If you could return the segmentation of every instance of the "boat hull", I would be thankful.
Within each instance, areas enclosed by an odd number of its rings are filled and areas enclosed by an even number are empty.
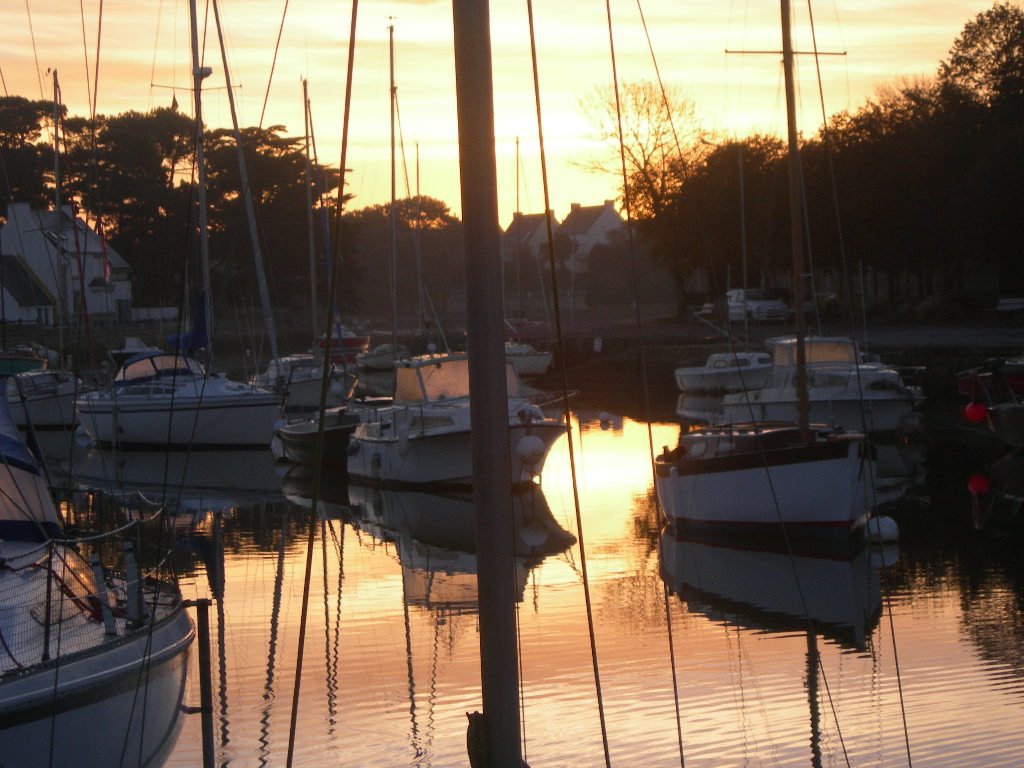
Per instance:
[[[312,467],[316,461],[316,450],[318,439],[319,419],[315,417],[304,421],[280,424],[275,430],[270,446],[276,460]],[[323,444],[320,463],[322,467],[327,467],[347,473],[347,454],[350,437],[359,421],[358,416],[342,411],[337,413],[329,412],[325,422],[323,433]]]
[[[506,358],[520,376],[537,376],[545,374],[550,369],[553,358],[553,353],[549,351],[517,352],[506,351]]]
[[[349,477],[383,485],[470,486],[473,481],[471,436],[469,428],[445,432],[431,432],[403,437],[377,432],[362,425],[350,439],[347,465]],[[509,425],[510,471],[513,484],[528,482],[541,473],[550,448],[566,431],[563,424],[555,422]]]
[[[707,370],[701,367],[676,369],[675,374],[677,386],[681,391],[690,393],[713,392],[735,392],[763,387],[767,382],[772,369],[769,365],[762,368],[714,370]]]
[[[731,528],[770,531],[778,530],[781,524],[806,531],[818,529],[852,530],[863,524],[865,516],[865,483],[868,477],[866,462],[861,458],[860,441],[851,439],[833,441],[777,450],[754,451],[738,454],[698,458],[673,453],[660,455],[656,461],[656,487],[664,515],[670,524],[727,530]]]
[[[1006,402],[988,407],[986,417],[991,431],[1000,439],[1015,448],[1024,448],[1024,402]]]
[[[143,631],[128,640],[76,658],[61,658],[59,665],[39,664],[0,682],[0,753],[6,766],[74,766],[78,767],[153,764],[172,747],[180,728],[179,717],[187,689],[188,650],[196,631],[188,614],[182,608],[154,628],[152,639]]]
[[[156,447],[264,447],[269,445],[280,409],[276,395],[256,391],[248,391],[232,398],[136,398],[129,396],[114,396],[104,393],[76,401],[78,422],[91,440],[105,447],[116,445],[135,448]]]
[[[66,392],[25,398],[24,402],[18,397],[8,399],[9,408],[13,420],[20,428],[30,424],[34,429],[61,429],[75,426],[75,402],[77,392]]]

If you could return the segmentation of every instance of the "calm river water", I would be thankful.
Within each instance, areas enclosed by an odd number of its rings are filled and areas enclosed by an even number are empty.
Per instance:
[[[604,766],[600,695],[611,764],[625,766],[848,765],[1017,766],[1024,751],[1024,583],[1018,557],[1020,540],[973,529],[966,480],[971,461],[933,462],[897,445],[915,499],[894,511],[903,531],[900,545],[843,556],[809,557],[674,539],[662,533],[654,501],[649,447],[674,443],[679,424],[646,423],[582,415],[574,446],[582,532],[577,525],[567,447],[563,439],[549,457],[541,489],[518,498],[518,613],[525,754],[532,766]],[[295,746],[296,766],[466,766],[466,713],[480,708],[479,639],[470,501],[464,498],[327,484],[315,526],[308,619]],[[169,498],[179,509],[175,556],[185,597],[211,597],[216,759],[218,766],[283,766],[287,755],[309,530],[309,483],[274,466],[269,450],[183,455],[89,453],[78,466],[80,484],[117,483]],[[202,763],[200,717],[183,713],[180,732],[165,765],[192,768]],[[594,618],[595,656],[591,653],[582,573],[585,558]],[[197,652],[193,646],[188,704],[199,704]]]

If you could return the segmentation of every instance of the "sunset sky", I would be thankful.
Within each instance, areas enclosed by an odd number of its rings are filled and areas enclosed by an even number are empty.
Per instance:
[[[95,68],[100,6],[103,10],[97,112],[108,114],[170,105],[175,97],[182,110],[192,112],[187,0],[6,0],[0,9],[3,93],[34,98],[52,98],[51,68],[58,70],[64,102],[72,114],[89,114],[87,85]],[[420,193],[445,200],[456,214],[460,213],[451,10],[449,0],[364,0],[359,5],[349,159],[352,208],[388,201],[390,194],[388,81],[388,25],[393,22],[399,111],[410,190],[416,193],[416,154],[419,149]],[[726,53],[730,51],[777,51],[781,45],[777,2],[613,1],[611,8],[619,82],[655,78],[655,60],[664,82],[693,102],[700,125],[730,138],[757,130],[781,134],[784,124],[780,57]],[[303,134],[301,78],[308,78],[320,162],[338,165],[350,3],[333,0],[219,0],[242,126],[259,125],[266,96],[265,126],[283,123],[289,135]],[[967,21],[992,5],[984,0],[850,0],[813,6],[818,50],[846,53],[820,59],[826,112],[858,108],[880,85],[933,74]],[[553,208],[560,219],[574,201],[588,206],[616,196],[619,179],[579,167],[602,153],[579,103],[612,80],[606,4],[592,0],[537,0],[534,5],[545,138]],[[500,217],[504,227],[517,207],[528,212],[543,210],[526,3],[497,0],[491,3]],[[204,116],[211,127],[231,124],[211,8],[205,60],[215,70],[204,86]],[[817,131],[821,115],[813,59],[801,56],[799,71],[802,132]],[[795,2],[795,47],[812,50],[806,3]],[[284,8],[288,6],[272,80],[271,64]],[[655,55],[652,59],[639,17],[642,9]],[[517,186],[515,158],[518,136],[522,168]],[[407,188],[399,170],[399,196]]]

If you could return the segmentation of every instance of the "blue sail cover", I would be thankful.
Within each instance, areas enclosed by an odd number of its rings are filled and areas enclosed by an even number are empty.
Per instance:
[[[205,291],[200,291],[197,298],[197,306],[193,323],[192,329],[184,334],[172,334],[167,336],[166,340],[168,349],[174,352],[192,354],[209,346],[209,323],[207,313],[207,295]]]
[[[61,535],[61,527],[57,511],[37,460],[28,449],[10,415],[6,397],[0,397],[0,539],[11,541],[41,541]]]

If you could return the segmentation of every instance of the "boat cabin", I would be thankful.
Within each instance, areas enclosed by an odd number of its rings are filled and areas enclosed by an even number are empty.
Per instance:
[[[807,337],[805,341],[805,358],[807,365],[833,364],[854,365],[861,361],[855,341],[847,337]],[[797,363],[797,340],[795,336],[768,338],[766,345],[772,353],[773,364],[777,367],[794,367]]]
[[[468,357],[464,355],[441,354],[420,356],[396,361],[396,375],[395,402],[410,403],[421,403],[468,398],[470,393]],[[506,363],[506,384],[509,398],[523,396],[521,383],[511,364]]]
[[[163,352],[146,352],[128,359],[117,373],[114,380],[115,387],[119,387],[146,382],[157,378],[206,376],[206,372],[201,364],[193,358],[178,354]]]

